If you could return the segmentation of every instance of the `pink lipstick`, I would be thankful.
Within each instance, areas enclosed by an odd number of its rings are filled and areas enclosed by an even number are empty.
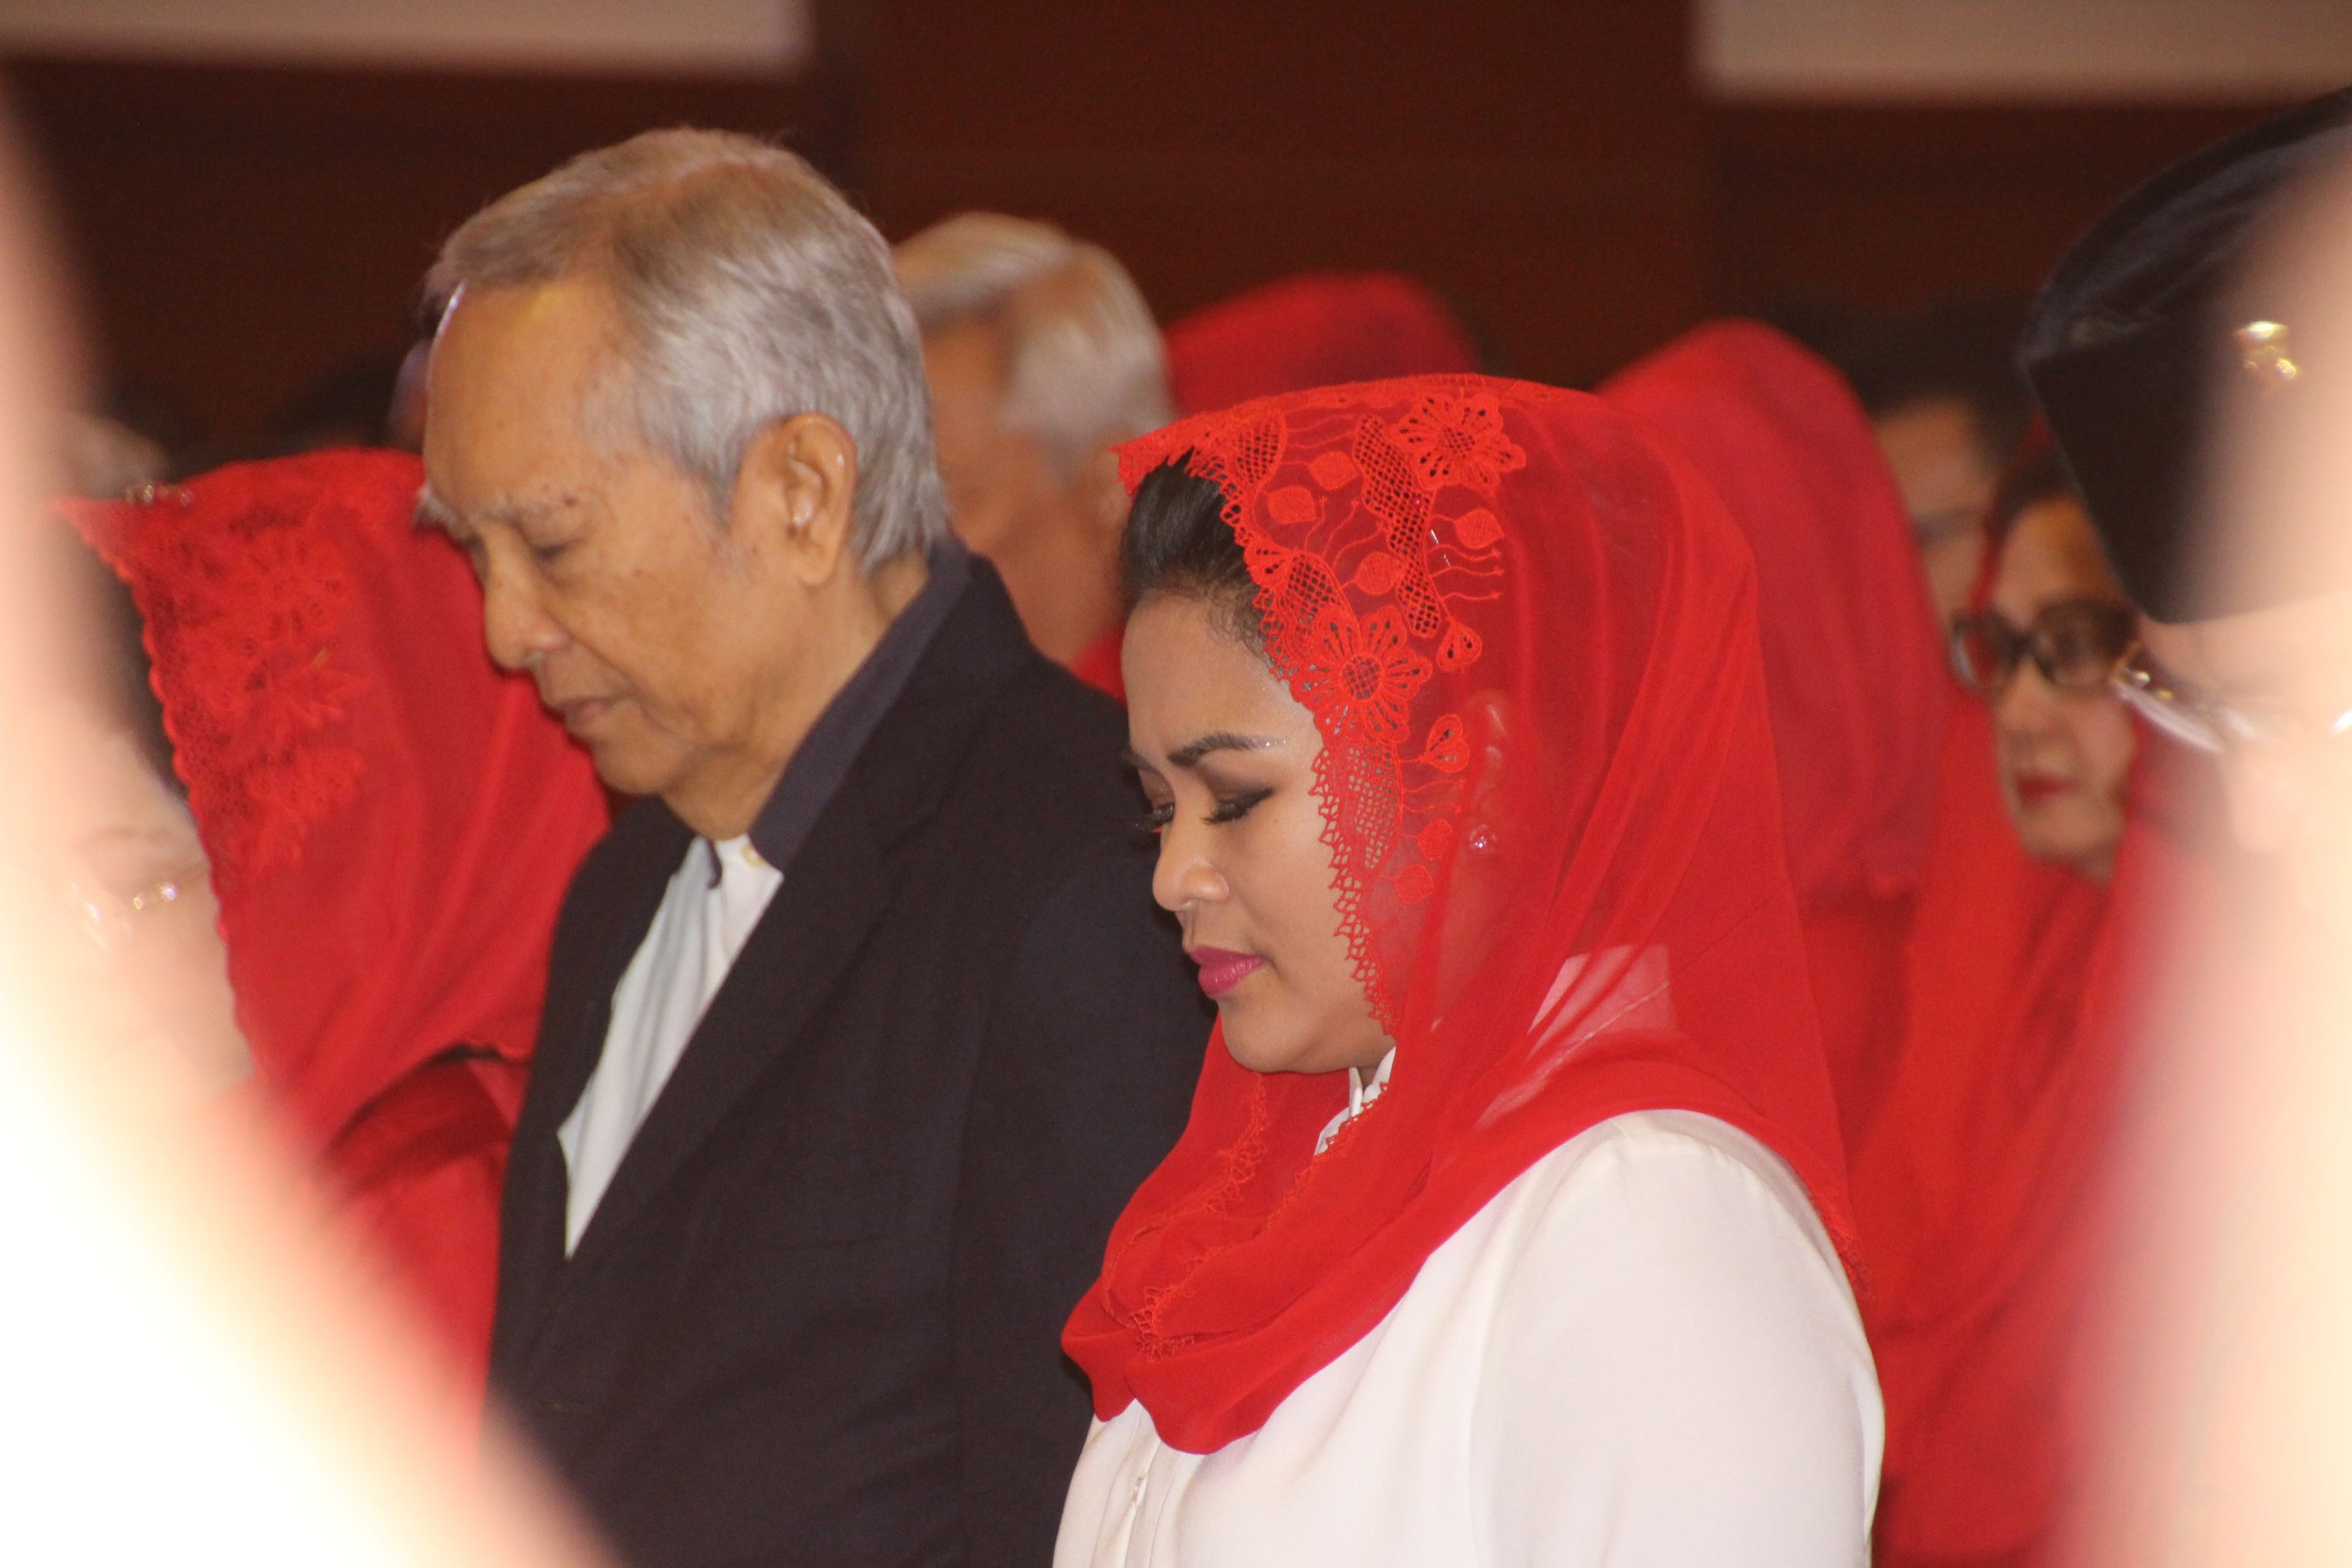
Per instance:
[[[1199,982],[1204,993],[1213,999],[1219,998],[1230,992],[1250,974],[1264,965],[1265,961],[1259,956],[1204,946],[1189,949],[1189,954],[1200,967]]]

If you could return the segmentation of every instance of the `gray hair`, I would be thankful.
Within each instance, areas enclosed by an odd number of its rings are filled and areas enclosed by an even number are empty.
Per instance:
[[[921,330],[929,334],[970,321],[991,321],[1005,334],[1007,358],[1003,417],[1007,426],[1036,438],[1068,479],[1098,446],[1155,429],[1173,418],[1162,339],[1151,313],[1129,275],[1110,253],[1044,223],[977,211],[950,217],[898,246],[893,259]]]
[[[652,132],[583,155],[479,210],[448,238],[426,279],[427,294],[445,309],[461,289],[536,286],[572,278],[593,279],[606,289],[622,328],[625,405],[642,440],[708,488],[716,517],[726,517],[743,453],[761,430],[802,412],[820,412],[840,423],[855,442],[860,466],[853,509],[853,549],[867,567],[939,542],[947,528],[918,331],[879,234],[814,170],[794,154],[743,134],[680,129]]]

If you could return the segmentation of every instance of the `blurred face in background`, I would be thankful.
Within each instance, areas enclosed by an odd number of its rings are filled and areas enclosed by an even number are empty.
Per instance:
[[[1973,411],[1958,397],[1934,396],[1902,405],[1874,421],[1880,445],[1895,477],[1913,525],[1941,624],[1964,610],[1981,565],[1987,541],[1983,524],[2000,477],[1997,465],[1987,455],[1981,429]]]
[[[1118,611],[1113,559],[1127,505],[1110,453],[1099,449],[1068,473],[1039,437],[1008,426],[1003,416],[1007,353],[1004,332],[991,321],[966,321],[927,334],[922,346],[932,398],[939,461],[955,531],[966,544],[995,564],[1034,643],[1050,658],[1068,663],[1116,622]]]
[[[2163,669],[2208,701],[2252,721],[2227,734],[2220,752],[2234,836],[2251,851],[2337,866],[2352,845],[2352,734],[2344,716],[2352,710],[2352,594],[2338,593],[2262,611],[2186,625],[2144,624],[2141,637],[2148,654]],[[2352,899],[2348,889],[2328,900],[2339,904]]]
[[[2063,686],[2030,658],[2020,658],[2004,683],[1990,694],[2003,799],[2021,843],[2035,858],[2065,865],[2101,881],[2109,877],[2124,827],[2126,784],[2137,737],[2127,709],[2105,682],[2126,632],[2124,598],[2107,569],[2086,515],[2072,496],[2053,496],[2029,505],[2019,514],[2005,542],[1987,609],[2019,632],[2041,626],[2061,656]]]
[[[172,1067],[174,1078],[200,1089],[219,1089],[246,1076],[251,1066],[227,978],[227,956],[206,858],[186,804],[155,772],[126,726],[85,699],[57,704],[53,729],[75,748],[84,766],[68,822],[62,824],[62,893],[77,928],[89,942],[76,948],[89,967],[85,993],[98,1016],[92,1037],[135,1075]]]

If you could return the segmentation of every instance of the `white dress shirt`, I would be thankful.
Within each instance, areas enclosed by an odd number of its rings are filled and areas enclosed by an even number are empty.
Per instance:
[[[1168,1447],[1139,1404],[1093,1427],[1067,1497],[1055,1568],[1289,1568],[1325,1562],[1357,1568],[1832,1568],[1866,1563],[1883,1444],[1883,1416],[1871,1359],[1843,1270],[1794,1173],[1761,1144],[1714,1119],[1685,1111],[1622,1115],[1585,1131],[1524,1173],[1428,1258],[1397,1307],[1361,1341],[1293,1391],[1259,1430],[1203,1457]]]
[[[670,880],[656,915],[615,991],[604,1051],[581,1097],[557,1134],[568,1169],[566,1252],[576,1247],[625,1154],[683,1054],[700,1019],[783,879],[742,837],[716,843],[698,837]]]

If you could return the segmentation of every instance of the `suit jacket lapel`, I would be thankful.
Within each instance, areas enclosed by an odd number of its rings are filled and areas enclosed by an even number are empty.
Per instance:
[[[936,808],[995,692],[1027,668],[1041,668],[997,575],[985,560],[972,559],[969,584],[908,682],[812,829],[780,889],[697,1027],[694,1037],[624,1158],[567,1266],[562,1247],[568,1185],[555,1132],[577,1101],[604,1051],[614,990],[646,934],[691,835],[667,810],[646,804],[668,834],[629,862],[630,909],[614,913],[612,947],[586,979],[577,1018],[555,1057],[541,1057],[519,1128],[515,1159],[536,1162],[509,1174],[506,1216],[513,1272],[502,1266],[496,1354],[519,1359],[553,1309],[560,1289],[613,1244],[777,1058],[798,1039],[883,912],[888,898],[883,851]]]
[[[658,803],[647,802],[634,809],[641,818],[616,825],[614,833],[646,840],[630,846],[614,875],[622,891],[611,907],[595,912],[594,952],[581,963],[560,1016],[551,1007],[535,1050],[531,1077],[513,1138],[501,1205],[502,1234],[494,1362],[503,1365],[541,1323],[565,1263],[569,1172],[556,1133],[577,1103],[602,1055],[610,1021],[614,990],[646,934],[693,835]]]
[[[572,1257],[573,1267],[590,1264],[674,1175],[777,1057],[799,1037],[884,910],[887,891],[877,845],[854,786],[840,792],[827,807],[704,1015],[677,1066],[632,1142]]]

